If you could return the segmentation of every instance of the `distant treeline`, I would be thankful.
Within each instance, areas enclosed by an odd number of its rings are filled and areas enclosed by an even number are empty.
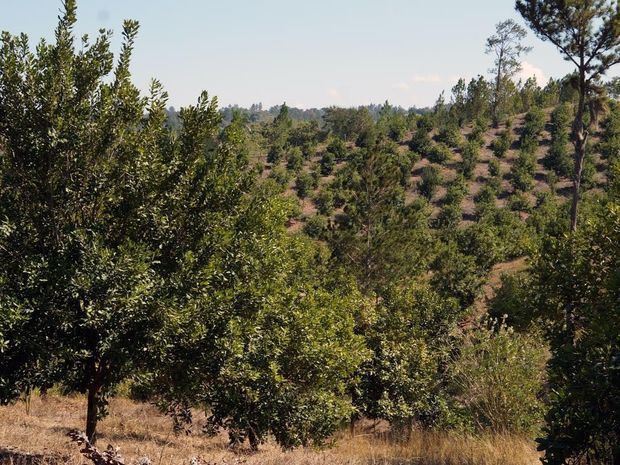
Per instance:
[[[281,105],[272,106],[267,109],[263,108],[263,103],[253,104],[248,108],[237,105],[229,105],[220,109],[222,117],[222,124],[226,126],[232,121],[234,113],[237,112],[244,116],[244,119],[252,123],[271,122],[280,113]],[[323,124],[325,114],[329,108],[335,108],[333,107],[313,108],[305,109],[293,107],[289,107],[289,117],[294,121],[315,121]],[[401,106],[395,106],[392,110],[403,115],[410,114],[425,114],[433,110],[428,107],[411,107],[407,110]],[[370,104],[356,107],[358,109],[366,109],[375,121],[379,120],[381,110],[386,104]],[[168,123],[173,127],[180,126],[179,113],[172,105],[167,109],[168,119]]]

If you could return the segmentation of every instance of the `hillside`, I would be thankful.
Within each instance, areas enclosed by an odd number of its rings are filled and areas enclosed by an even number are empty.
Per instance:
[[[521,113],[511,118],[512,124],[507,130],[511,135],[512,143],[503,158],[496,157],[493,152],[493,143],[506,128],[506,123],[502,123],[496,128],[488,126],[482,136],[483,143],[471,179],[466,179],[467,190],[462,202],[462,224],[473,223],[476,218],[476,197],[482,189],[494,177],[490,174],[489,164],[494,159],[499,162],[501,183],[494,200],[495,204],[498,208],[510,208],[509,200],[517,190],[510,182],[511,172],[521,150],[520,137],[523,132],[526,113]],[[552,125],[551,116],[553,108],[545,108],[543,111],[545,118],[544,128],[537,137],[537,145],[534,152],[535,164],[532,187],[523,193],[529,206],[522,208],[519,212],[522,219],[527,219],[530,209],[536,207],[536,194],[547,193],[556,197],[560,203],[566,202],[571,196],[572,183],[569,177],[554,175],[553,170],[545,166],[544,160],[548,155],[552,142],[551,129]],[[447,190],[446,186],[458,176],[459,167],[463,160],[462,154],[463,148],[450,146],[451,156],[446,162],[440,164],[432,162],[430,153],[421,153],[410,170],[405,191],[407,204],[420,196],[419,187],[425,167],[432,165],[438,167],[442,180],[430,201],[433,208],[433,217],[437,217],[444,203]],[[333,171],[330,175],[321,174],[317,186],[304,198],[300,198],[301,214],[298,221],[291,221],[291,230],[299,230],[307,219],[318,214],[316,198],[323,189],[328,188],[338,172],[348,164],[346,159],[336,159]],[[591,144],[595,149],[591,154],[589,162],[593,168],[593,173],[585,190],[601,190],[607,183],[607,162],[595,148],[601,134],[598,132],[591,137]],[[327,143],[320,143],[313,155],[304,160],[301,172],[305,173],[320,172],[321,159],[328,150]],[[263,177],[273,176],[274,168],[286,169],[286,159],[277,164],[269,163],[265,152],[256,155],[256,161],[264,166]],[[410,130],[396,144],[399,153],[406,154],[411,152],[410,145],[414,132]],[[289,169],[290,177],[286,185],[286,191],[291,196],[297,196],[295,185],[295,173]],[[461,139],[465,142],[471,133],[474,125],[470,123],[459,129]],[[354,151],[360,149],[354,142],[347,142],[348,151]],[[430,134],[436,144],[437,130],[432,130]],[[334,215],[342,213],[342,209],[335,208]],[[566,150],[570,153],[572,146],[568,145]],[[549,181],[552,177],[554,185],[550,186]]]

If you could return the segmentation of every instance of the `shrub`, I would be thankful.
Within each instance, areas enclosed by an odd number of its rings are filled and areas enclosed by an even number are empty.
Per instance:
[[[494,177],[502,175],[501,174],[501,169],[499,161],[496,159],[491,159],[488,164],[489,174]]]
[[[432,148],[432,141],[427,131],[422,129],[418,128],[414,133],[411,140],[408,144],[411,151],[417,152],[421,154],[428,154]]]
[[[451,159],[452,155],[452,150],[445,144],[441,142],[433,145],[428,155],[429,160],[433,163],[444,164]]]
[[[422,172],[421,181],[419,187],[420,194],[427,198],[430,201],[434,195],[436,191],[438,186],[442,184],[442,177],[438,167],[433,165],[429,165],[424,168]]]
[[[545,180],[549,188],[550,192],[555,194],[556,192],[556,188],[558,180],[558,175],[554,172],[552,171],[545,174]]]
[[[468,135],[467,138],[469,142],[481,147],[484,145],[484,141],[483,136],[488,126],[487,122],[483,119],[477,118],[474,123],[472,130]]]
[[[521,332],[528,331],[534,320],[534,311],[531,307],[533,282],[531,276],[528,272],[522,271],[510,274],[503,274],[501,277],[501,284],[489,304],[489,315],[493,318],[504,321],[510,326]]]
[[[306,198],[312,190],[316,188],[317,185],[313,176],[310,173],[304,172],[298,175],[295,182],[295,188],[297,192],[298,197],[302,199]]]
[[[480,148],[476,143],[468,142],[465,146],[462,152],[462,161],[460,167],[460,171],[466,179],[472,179],[475,168],[478,162]]]
[[[536,163],[533,155],[526,151],[521,150],[517,159],[513,164],[511,168],[510,179],[512,185],[515,190],[528,191],[532,188],[534,180],[533,176],[535,171]]]
[[[448,124],[441,129],[436,138],[437,141],[445,144],[450,147],[455,148],[459,148],[462,142],[462,137],[459,129],[456,124]]]
[[[465,423],[480,431],[489,429],[499,432],[508,432],[534,434],[539,431],[544,415],[544,405],[538,396],[545,383],[545,368],[547,353],[540,336],[517,333],[503,323],[494,322],[473,331],[449,369],[451,381],[458,404],[462,411]]]
[[[267,157],[267,162],[273,165],[277,164],[284,158],[285,152],[284,148],[280,146],[272,146],[269,150]]]
[[[616,159],[620,158],[620,107],[616,101],[611,106],[611,110],[608,115],[601,124],[602,128],[601,140],[598,147],[602,157],[610,161]]]
[[[496,139],[494,139],[491,145],[492,150],[495,156],[499,158],[503,158],[512,145],[512,137],[511,132],[507,129],[503,130]]]
[[[572,156],[569,149],[570,135],[570,124],[572,117],[570,107],[566,104],[561,104],[553,111],[551,121],[551,145],[549,150],[543,161],[544,166],[554,171],[557,175],[565,177],[570,177],[572,172],[573,166]]]
[[[502,191],[502,178],[499,176],[493,176],[486,180],[486,186],[487,186],[494,191],[493,192],[497,195]]]
[[[320,214],[328,216],[333,212],[334,206],[334,197],[333,192],[329,189],[323,189],[314,197],[314,202]]]
[[[321,172],[322,176],[327,176],[331,174],[333,170],[335,163],[335,159],[334,155],[330,152],[325,152],[320,160]]]
[[[481,218],[486,212],[495,208],[496,192],[488,185],[484,185],[480,190],[474,199],[476,206],[476,217]]]
[[[539,107],[534,107],[526,114],[520,140],[521,151],[532,154],[534,153],[538,145],[538,137],[545,127],[545,116],[543,111]]]
[[[303,167],[303,163],[304,159],[302,151],[299,147],[294,147],[287,153],[287,163],[286,165],[288,170],[291,171],[298,172]]]
[[[327,152],[333,154],[336,160],[341,161],[347,158],[347,148],[345,142],[341,138],[337,137],[332,137],[327,147]]]
[[[284,167],[280,166],[274,166],[269,175],[269,178],[274,180],[281,188],[285,188],[288,184],[290,180],[290,174]]]
[[[462,175],[458,175],[455,179],[449,183],[444,201],[447,204],[451,204],[460,205],[462,199],[466,196],[468,192],[468,188],[467,183],[465,179]]]
[[[387,293],[377,310],[375,318],[366,333],[367,344],[374,356],[361,369],[361,382],[358,389],[361,394],[357,399],[358,408],[369,418],[386,418],[394,427],[410,427],[413,422],[430,426],[442,419],[437,387],[440,381],[440,365],[449,346],[449,333],[460,313],[460,309],[454,299],[447,299],[427,285],[414,284],[409,286],[396,288]]]
[[[510,210],[514,211],[525,212],[529,212],[531,209],[531,205],[529,200],[525,193],[517,190],[510,197],[508,203]]]
[[[442,228],[449,230],[454,228],[459,225],[462,220],[462,210],[459,203],[446,203],[442,208],[437,218],[435,223],[437,227]]]
[[[433,130],[434,124],[432,115],[428,114],[424,114],[419,117],[416,122],[416,127],[421,131],[427,134],[431,132]]]
[[[455,242],[449,242],[440,251],[434,264],[435,272],[431,279],[432,286],[444,295],[458,299],[462,308],[468,307],[473,303],[481,288],[484,281],[483,272],[477,264],[475,258],[469,255],[462,253]]]
[[[328,230],[328,220],[325,216],[319,215],[313,215],[307,219],[304,225],[303,229],[304,233],[311,237],[315,239],[324,239],[326,234]]]

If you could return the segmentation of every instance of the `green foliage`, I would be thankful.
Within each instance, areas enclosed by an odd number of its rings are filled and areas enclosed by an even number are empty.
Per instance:
[[[288,171],[299,172],[302,168],[304,159],[302,151],[299,147],[294,147],[289,150],[287,157],[287,162],[286,166]]]
[[[462,220],[462,210],[459,203],[446,203],[442,208],[435,222],[436,226],[445,230],[450,231],[457,227]]]
[[[618,399],[620,347],[619,280],[620,211],[616,198],[604,204],[595,205],[577,233],[548,241],[532,266],[536,286],[534,304],[545,324],[552,354],[549,366],[550,404],[544,436],[538,441],[548,463],[565,463],[570,460],[581,459],[596,463],[611,463],[618,457],[620,405]]]
[[[551,118],[551,145],[547,154],[543,160],[543,163],[546,168],[551,169],[559,176],[571,178],[573,166],[573,159],[572,155],[569,151],[570,133],[570,127],[573,117],[570,106],[564,103],[558,106],[553,112]]]
[[[403,289],[391,290],[378,309],[372,324],[366,332],[367,343],[373,354],[371,359],[362,366],[361,377],[356,403],[363,414],[371,418],[384,418],[396,426],[409,426],[414,422],[432,426],[441,420],[442,412],[440,406],[440,367],[447,357],[449,349],[449,336],[460,312],[454,300],[445,298],[426,285],[413,284]]]
[[[461,175],[457,175],[455,179],[449,183],[447,187],[447,191],[446,195],[444,199],[445,203],[459,205],[468,192],[468,187],[466,179]]]
[[[433,163],[444,164],[452,158],[452,152],[450,148],[445,144],[441,142],[433,145],[428,155],[428,159]]]
[[[475,258],[469,255],[462,253],[455,242],[450,242],[441,249],[433,266],[436,271],[431,280],[431,284],[437,291],[446,296],[456,298],[462,308],[466,308],[473,303],[481,288],[484,281],[484,272],[477,266]]]
[[[422,127],[418,127],[414,132],[411,140],[408,145],[411,151],[426,155],[432,150],[433,145],[429,133],[423,124]]]
[[[355,313],[361,304],[361,297],[352,286],[338,287],[327,270],[327,255],[303,237],[291,237],[285,229],[279,199],[264,197],[252,201],[242,214],[244,227],[233,235],[230,243],[204,270],[206,298],[190,309],[176,325],[170,337],[175,341],[156,380],[156,386],[171,386],[159,394],[166,405],[199,405],[209,412],[206,424],[211,428],[224,428],[229,434],[232,445],[248,438],[254,449],[270,434],[284,447],[319,444],[339,427],[352,413],[352,407],[346,393],[351,376],[365,356],[363,341],[353,333]]]
[[[598,148],[603,158],[612,161],[614,161],[620,158],[620,107],[616,101],[611,101],[610,110],[606,117],[601,124],[602,133],[601,134],[601,140],[598,145]]]
[[[327,176],[331,174],[335,165],[335,157],[332,153],[328,151],[323,154],[320,161],[321,173],[323,176]]]
[[[533,187],[534,179],[534,175],[536,167],[536,161],[534,156],[529,152],[522,150],[512,165],[510,173],[510,181],[514,189],[520,191],[525,192],[529,191]]]
[[[489,304],[489,315],[493,318],[499,321],[503,321],[511,327],[520,332],[528,332],[534,323],[534,317],[535,311],[530,307],[533,300],[532,290],[534,285],[530,272],[525,271],[501,275],[501,284]]]
[[[282,166],[274,166],[269,174],[268,178],[272,180],[279,186],[282,192],[287,187],[291,179],[291,173],[287,169]]]
[[[468,84],[466,89],[464,103],[464,115],[465,121],[480,121],[480,123],[490,115],[491,90],[488,82],[483,76],[479,76],[476,78],[472,78]],[[486,131],[486,123],[479,126],[484,126]]]
[[[416,127],[421,131],[427,134],[433,130],[435,124],[432,115],[428,114],[424,114],[419,117],[416,122]]]
[[[333,155],[337,161],[344,161],[347,157],[347,149],[346,145],[344,141],[338,137],[332,137],[327,147],[327,151]]]
[[[429,212],[426,205],[418,203],[404,206],[403,173],[395,155],[376,150],[361,150],[337,177],[347,194],[345,203],[343,207],[345,215],[334,232],[331,242],[335,257],[348,269],[353,272],[364,290],[378,290],[391,283],[419,274],[428,264],[432,241],[429,225]]]
[[[501,171],[500,162],[496,159],[491,159],[488,164],[489,174],[493,177],[500,177],[501,175]]]
[[[328,218],[324,216],[320,215],[313,215],[307,219],[304,225],[303,230],[305,234],[312,238],[317,239],[325,239],[328,229]]]
[[[331,189],[322,189],[314,198],[314,202],[320,214],[328,216],[332,214],[334,207],[334,195]]]
[[[488,127],[487,122],[484,118],[479,117],[474,120],[474,123],[471,132],[467,135],[467,139],[470,144],[474,144],[481,148],[484,144],[484,140],[483,137]]]
[[[316,147],[318,143],[322,138],[321,132],[319,129],[317,121],[302,121],[293,126],[288,137],[288,141],[292,147],[299,147],[302,151],[304,158],[306,159],[312,156],[316,151]]]
[[[344,109],[346,108],[331,107],[326,109],[323,117],[326,127],[331,133],[345,141],[351,141],[356,140],[358,136],[373,127],[374,123],[368,109],[364,108],[355,109],[353,108]]]
[[[450,147],[455,149],[460,147],[462,143],[462,137],[458,125],[452,123],[448,123],[440,130],[436,137],[437,142],[440,142]]]
[[[463,176],[467,179],[471,179],[473,176],[475,168],[478,162],[480,148],[478,144],[470,141],[466,144],[461,153],[462,159],[459,169]]]
[[[404,111],[393,107],[386,101],[379,112],[377,124],[378,131],[392,140],[392,141],[397,142],[401,141],[405,134],[407,122]]]
[[[87,435],[94,440],[96,420],[105,414],[105,401],[116,385],[143,365],[144,351],[150,349],[167,318],[158,301],[159,289],[167,279],[158,264],[161,252],[152,243],[158,210],[161,158],[151,150],[151,140],[158,140],[164,148],[171,141],[162,130],[166,118],[165,107],[166,96],[158,82],[152,82],[150,99],[143,99],[130,81],[129,67],[138,25],[135,21],[125,21],[120,55],[115,67],[110,49],[110,33],[102,30],[93,43],[85,39],[77,49],[73,30],[76,20],[76,2],[67,0],[60,18],[53,43],[40,42],[35,51],[30,51],[27,37],[3,33],[0,49],[0,212],[2,231],[0,249],[0,299],[2,319],[11,318],[0,338],[5,345],[1,361],[0,402],[10,402],[19,392],[60,382],[66,390],[89,391]],[[217,113],[206,100],[204,120],[219,123]]]
[[[476,216],[479,218],[483,217],[489,210],[494,210],[495,206],[496,194],[493,188],[486,183],[476,195],[474,199],[476,206]]]
[[[442,184],[443,180],[441,173],[438,167],[433,165],[429,165],[424,167],[421,177],[421,181],[419,187],[420,194],[430,200],[432,199],[438,187]]]
[[[507,128],[500,132],[497,138],[492,141],[491,147],[494,154],[497,158],[504,158],[511,146],[513,141],[512,134],[509,128]]]
[[[517,190],[510,195],[508,202],[508,206],[512,211],[521,212],[529,212],[531,208],[531,203],[528,197],[523,191]]]
[[[292,121],[289,115],[289,110],[285,102],[280,108],[280,110],[278,114],[271,124],[271,125],[266,128],[267,131],[266,136],[269,146],[267,161],[273,165],[278,164],[284,157],[287,153],[289,145],[288,139],[292,128]]]
[[[295,188],[297,192],[298,197],[302,199],[306,198],[317,186],[316,180],[314,178],[311,174],[306,172],[301,172],[297,177],[295,181]]]
[[[534,107],[526,114],[520,138],[520,143],[521,151],[533,155],[538,145],[538,137],[545,127],[545,113],[538,107]]]
[[[547,358],[547,353],[539,335],[517,333],[503,323],[491,323],[471,332],[457,356],[449,368],[451,384],[464,423],[480,431],[491,429],[498,432],[507,432],[531,434],[539,431],[543,419],[544,405],[539,396],[545,382],[544,369]]]

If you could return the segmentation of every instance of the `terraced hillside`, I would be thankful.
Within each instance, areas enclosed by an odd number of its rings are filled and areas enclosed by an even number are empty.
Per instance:
[[[487,125],[479,136],[478,153],[470,176],[465,176],[466,190],[460,204],[463,225],[476,220],[476,206],[480,201],[481,192],[486,185],[495,193],[491,200],[498,208],[509,208],[518,212],[524,220],[536,205],[537,197],[545,193],[556,196],[560,202],[565,202],[571,195],[572,183],[568,173],[555,170],[545,161],[553,144],[553,108],[546,108],[540,112],[545,120],[540,132],[535,135],[535,145],[530,155],[533,165],[529,168],[531,179],[527,188],[516,187],[514,170],[524,152],[523,141],[527,114],[523,113],[512,117],[509,128],[504,122],[496,128]],[[439,174],[439,184],[429,199],[433,209],[433,217],[437,217],[445,203],[447,188],[463,171],[463,152],[474,131],[478,130],[475,124],[468,124],[459,129],[459,143],[450,147],[437,141],[441,138],[435,128],[429,132],[430,150],[418,151],[412,149],[416,129],[407,131],[398,141],[388,141],[386,150],[393,152],[394,156],[409,158],[412,162],[408,172],[405,189],[405,202],[409,203],[420,197],[420,188],[426,168],[434,166]],[[268,157],[264,152],[257,158],[264,167],[263,176],[275,178],[281,182],[291,196],[298,196],[301,208],[299,219],[291,222],[291,229],[299,229],[307,219],[319,213],[321,192],[330,188],[338,174],[348,163],[348,156],[361,148],[354,142],[346,142],[347,157],[334,157],[334,168],[328,173],[322,172],[321,163],[329,148],[328,140],[317,144],[315,152],[304,160],[300,169],[291,169],[286,157],[277,163],[268,163]],[[586,168],[584,190],[603,189],[607,181],[607,163],[598,149],[600,131],[590,138],[591,151]],[[304,195],[299,195],[296,180],[300,174],[314,175],[317,184]],[[504,155],[499,158],[493,148],[503,133],[509,134],[510,144]],[[445,161],[437,162],[432,153],[439,146],[450,149]],[[337,200],[330,215],[335,218],[343,211]],[[566,156],[570,157],[573,148],[569,143],[565,143]]]

